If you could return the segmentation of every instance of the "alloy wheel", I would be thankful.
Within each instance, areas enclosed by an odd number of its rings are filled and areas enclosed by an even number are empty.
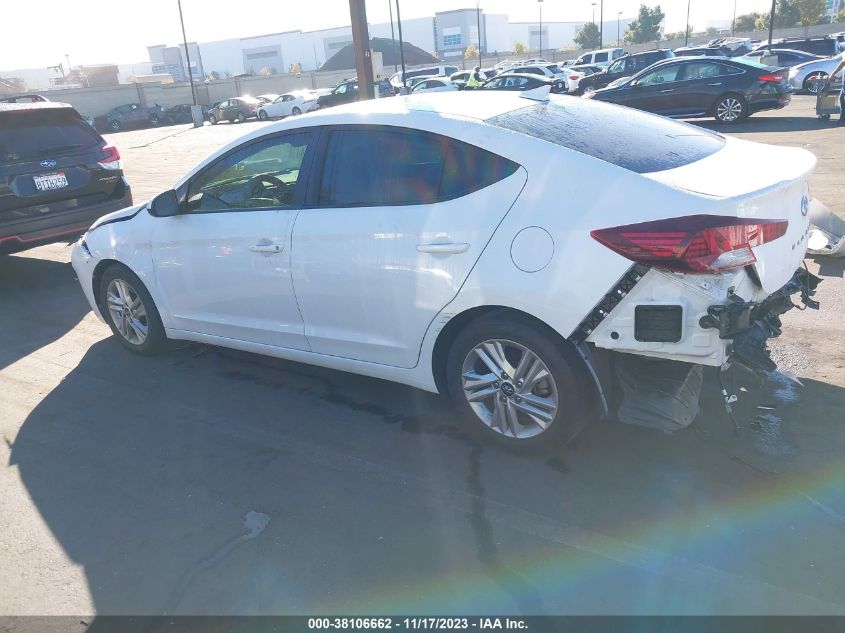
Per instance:
[[[733,122],[739,119],[743,110],[743,105],[737,98],[731,97],[727,97],[720,102],[717,107],[717,116],[721,121],[728,122]]]
[[[147,337],[149,325],[146,309],[140,296],[130,284],[121,279],[112,279],[107,286],[106,295],[109,315],[119,334],[129,343],[133,345],[142,345]]]
[[[824,79],[826,75],[822,73],[814,73],[807,77],[805,81],[807,87],[807,91],[811,94],[815,95],[819,93],[822,89],[822,85],[820,80]]]
[[[465,359],[462,368],[462,387],[467,401],[480,420],[494,432],[516,439],[527,439],[547,431],[556,418],[559,404],[557,385],[548,367],[537,354],[521,344],[505,339],[491,339],[483,342],[472,349]]]

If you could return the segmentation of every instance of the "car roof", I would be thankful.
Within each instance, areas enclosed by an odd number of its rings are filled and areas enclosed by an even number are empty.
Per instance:
[[[0,103],[0,112],[16,111],[35,110],[64,109],[74,109],[72,105],[60,102],[39,102],[17,103],[4,103]]]
[[[490,81],[504,77],[513,77],[526,78],[548,83],[557,83],[559,80],[550,77],[528,73],[506,71],[494,77]]]

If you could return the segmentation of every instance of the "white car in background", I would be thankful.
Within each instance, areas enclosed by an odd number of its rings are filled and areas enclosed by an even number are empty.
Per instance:
[[[821,84],[820,80],[828,78],[835,69],[841,60],[841,56],[837,56],[806,62],[790,68],[788,74],[788,81],[794,91],[805,91],[811,94],[816,94],[820,91]]]
[[[565,79],[566,93],[573,93],[577,92],[579,83],[587,73],[575,71],[560,67],[556,64],[544,63],[546,64],[534,64],[515,67],[507,72],[514,73],[533,74],[546,77],[550,79]]]
[[[163,350],[169,338],[222,346],[380,378],[450,395],[470,428],[514,446],[570,439],[588,417],[599,418],[612,409],[620,420],[672,430],[688,425],[697,413],[703,367],[739,363],[761,370],[774,366],[765,351],[766,338],[780,334],[778,315],[793,306],[793,293],[808,304],[813,280],[801,267],[809,228],[807,181],[816,159],[804,149],[756,144],[638,111],[590,100],[543,95],[541,91],[463,91],[357,102],[258,128],[214,153],[153,200],[100,218],[73,247],[72,263],[88,302],[125,348],[145,356]],[[561,165],[574,186],[560,196]]]
[[[455,91],[460,88],[448,78],[428,78],[419,82],[412,88],[412,94],[431,92],[446,92]]]
[[[296,116],[300,114],[314,110],[317,104],[317,95],[309,91],[299,91],[278,96],[274,101],[267,103],[259,107],[258,114],[258,119],[265,120],[290,116]]]

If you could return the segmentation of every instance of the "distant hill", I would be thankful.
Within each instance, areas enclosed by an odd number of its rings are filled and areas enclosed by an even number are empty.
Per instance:
[[[385,68],[401,63],[399,41],[385,38],[371,38],[370,45],[372,51],[382,53],[383,64]],[[319,70],[326,71],[346,70],[355,68],[355,60],[353,46],[350,44],[340,50],[323,64]],[[403,51],[406,65],[410,66],[415,65],[439,63],[438,59],[420,48],[404,41]]]

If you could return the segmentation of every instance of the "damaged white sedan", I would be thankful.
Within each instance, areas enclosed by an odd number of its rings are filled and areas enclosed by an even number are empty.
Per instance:
[[[161,350],[169,338],[218,345],[381,378],[450,395],[471,427],[509,444],[526,445],[571,437],[584,420],[609,415],[670,431],[688,424],[696,416],[703,368],[737,362],[765,372],[775,367],[766,352],[766,339],[781,333],[778,315],[793,306],[793,294],[809,305],[815,280],[801,269],[809,228],[807,179],[816,159],[806,150],[750,143],[612,104],[552,96],[537,101],[513,93],[473,91],[381,99],[334,108],[256,130],[212,155],[152,202],[105,216],[74,247],[73,264],[89,303],[126,348],[145,355]],[[747,166],[764,163],[768,168],[752,173]]]

